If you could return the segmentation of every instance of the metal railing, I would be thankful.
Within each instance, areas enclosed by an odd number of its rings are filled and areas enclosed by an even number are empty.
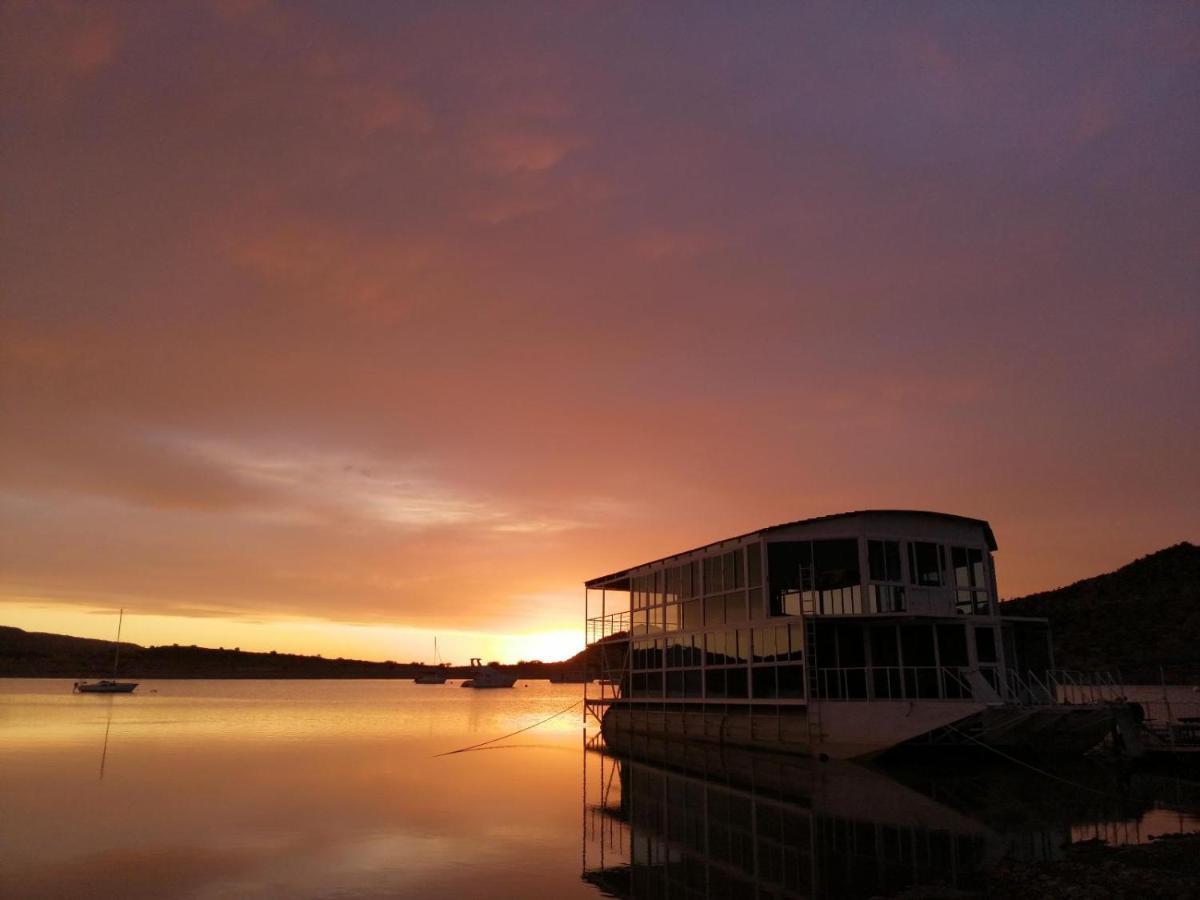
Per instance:
[[[630,611],[626,610],[618,612],[590,618],[586,621],[587,629],[586,640],[589,645],[606,638],[618,634],[630,634],[632,625],[632,615]]]
[[[816,683],[814,693],[818,699],[837,700],[978,699],[969,679],[967,668],[940,666],[863,666],[854,667],[817,668],[815,672]]]
[[[1120,701],[1125,699],[1125,688],[1108,672],[1089,673],[1067,670],[1024,671],[1009,669],[1005,671],[1005,699],[1011,703],[1031,705],[1047,705],[1064,704],[1077,705]]]

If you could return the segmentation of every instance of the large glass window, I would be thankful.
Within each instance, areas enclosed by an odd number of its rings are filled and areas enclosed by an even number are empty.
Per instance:
[[[920,586],[938,587],[943,585],[944,551],[940,544],[916,541],[908,543],[909,553],[910,581],[914,584]]]
[[[898,583],[902,581],[899,541],[871,540],[868,543],[869,572],[871,581]]]
[[[858,614],[862,612],[858,543],[856,539],[813,540],[813,583],[819,597],[820,611],[826,614]]]
[[[978,548],[951,547],[951,561],[956,592],[956,609],[961,614],[969,615],[973,614],[985,615],[990,613],[990,597],[983,550]]]
[[[768,595],[770,614],[775,616],[800,614],[800,567],[811,567],[811,542],[784,541],[767,543],[768,571]]]
[[[756,588],[760,586],[762,582],[762,572],[761,545],[758,543],[752,543],[746,547],[747,561],[747,586],[751,588]]]
[[[793,542],[774,542],[768,544],[768,570],[770,615],[795,615],[799,613],[858,614],[863,611],[857,539],[849,538]]]

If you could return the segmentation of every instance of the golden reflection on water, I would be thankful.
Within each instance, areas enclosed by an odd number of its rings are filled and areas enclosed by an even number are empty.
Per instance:
[[[435,754],[523,727],[569,704],[581,687],[532,683],[507,691],[482,692],[398,682],[145,682],[132,696],[72,696],[69,681],[9,681],[0,685],[0,806],[0,895],[119,897],[390,896],[595,896],[594,889],[580,882],[578,865],[581,716],[576,710],[522,737],[516,748],[436,758]]]

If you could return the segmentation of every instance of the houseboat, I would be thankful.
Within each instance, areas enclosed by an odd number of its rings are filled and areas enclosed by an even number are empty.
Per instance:
[[[1126,710],[1115,685],[1055,675],[1047,620],[999,616],[993,555],[998,548],[990,525],[981,519],[928,511],[866,510],[825,516],[768,527],[586,581],[586,637],[601,671],[597,694],[587,691],[586,708],[600,720],[605,733],[659,734],[827,758],[865,758],[902,745],[986,745],[1004,752],[1083,753],[1103,740]]]

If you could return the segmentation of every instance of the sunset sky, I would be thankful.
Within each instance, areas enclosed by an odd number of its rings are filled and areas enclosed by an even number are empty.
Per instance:
[[[398,659],[431,658],[434,633],[448,658],[561,658],[581,647],[583,579],[771,523],[858,508],[927,508],[989,519],[997,533],[1000,592],[1007,597],[1090,576],[1177,541],[1200,537],[1200,5],[1183,3],[925,4],[292,3],[225,0],[205,3],[5,3],[0,18],[0,349],[0,625],[110,638],[124,606],[126,639]]]

